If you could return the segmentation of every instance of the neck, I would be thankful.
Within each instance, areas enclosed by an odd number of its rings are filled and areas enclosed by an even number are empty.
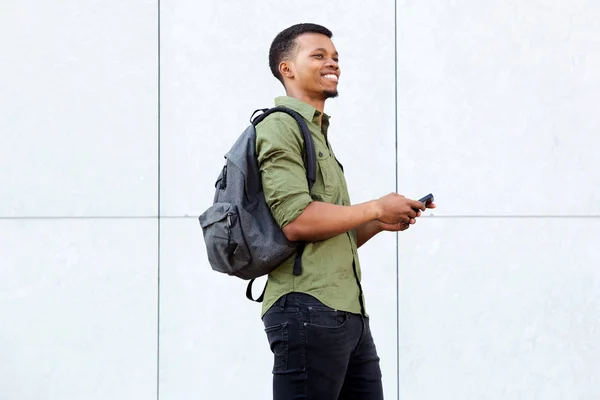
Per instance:
[[[317,97],[313,97],[308,93],[296,90],[294,88],[286,89],[286,95],[290,97],[295,98],[304,102],[312,106],[316,109],[321,112],[321,117],[324,112],[325,102],[326,99],[321,95]]]

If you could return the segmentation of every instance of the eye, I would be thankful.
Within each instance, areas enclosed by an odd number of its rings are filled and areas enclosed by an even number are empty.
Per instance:
[[[333,58],[333,59],[337,64],[339,61],[339,59],[337,58]]]
[[[324,58],[323,57],[323,55],[321,54],[316,54],[312,56],[320,59]]]

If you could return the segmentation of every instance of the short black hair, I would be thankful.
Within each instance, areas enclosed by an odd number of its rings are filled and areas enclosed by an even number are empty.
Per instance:
[[[278,34],[272,42],[269,53],[269,63],[272,74],[283,84],[283,78],[279,71],[279,65],[282,61],[290,56],[296,48],[297,43],[296,38],[301,35],[307,33],[313,33],[322,34],[330,38],[332,37],[332,32],[323,26],[311,23],[300,23],[287,28]]]

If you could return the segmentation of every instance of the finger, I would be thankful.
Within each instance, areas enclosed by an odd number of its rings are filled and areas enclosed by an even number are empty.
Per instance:
[[[401,231],[405,229],[406,225],[405,223],[398,223],[396,224],[382,224],[381,227],[384,231],[396,232]]]
[[[403,223],[401,223],[394,225],[395,231],[402,231],[406,229],[407,224],[402,222]]]
[[[411,200],[411,204],[410,202],[411,208],[412,208],[416,210],[419,209],[424,211],[425,209],[426,211],[426,205],[423,203],[419,201],[415,200]]]
[[[401,231],[407,225],[404,223],[388,224],[382,223],[381,228],[387,231]]]

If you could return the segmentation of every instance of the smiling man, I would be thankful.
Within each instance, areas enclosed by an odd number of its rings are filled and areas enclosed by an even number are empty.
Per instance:
[[[338,85],[341,74],[338,53],[331,39],[332,34],[327,28],[313,24],[297,24],[279,33],[271,45],[269,60],[272,73],[283,85],[287,95],[275,98],[275,105],[288,107],[298,112],[305,120],[314,140],[317,160],[317,178],[310,192],[306,179],[303,138],[296,121],[286,113],[273,113],[256,126],[256,147],[265,197],[273,216],[289,240],[306,242],[300,275],[293,275],[294,255],[269,274],[262,311],[262,317],[270,347],[274,355],[273,376],[274,400],[297,399],[340,400],[344,399],[381,400],[383,396],[379,359],[371,332],[361,282],[361,269],[357,249],[375,235],[383,231],[403,231],[409,227],[426,207],[423,203],[392,193],[378,199],[355,205],[351,204],[343,170],[335,155],[328,135],[329,117],[324,111],[326,100],[338,96]]]

